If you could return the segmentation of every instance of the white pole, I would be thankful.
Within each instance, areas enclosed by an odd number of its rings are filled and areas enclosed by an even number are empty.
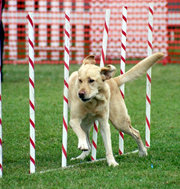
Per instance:
[[[108,9],[106,10],[105,21],[103,35],[102,50],[101,52],[100,67],[103,67],[105,65],[106,53],[107,48],[108,36],[109,27],[110,17],[110,9]],[[93,134],[92,147],[92,151],[91,160],[96,160],[97,143],[98,127],[98,121],[95,121],[94,123]]]
[[[147,71],[146,86],[146,123],[145,125],[146,131],[145,133],[146,147],[150,147],[150,120],[151,104],[151,68]],[[149,10],[148,27],[148,42],[147,53],[149,57],[152,53],[152,49],[153,33],[153,5],[151,2],[149,5]]]
[[[109,27],[110,17],[110,9],[108,9],[106,10],[105,21],[103,35],[102,49],[101,53],[100,66],[101,67],[103,67],[105,64],[106,53],[108,38]]]
[[[35,94],[34,87],[34,23],[33,14],[31,13],[29,13],[27,17],[28,21],[29,35],[29,72],[29,96],[30,114],[30,174],[33,173],[35,173],[35,103],[34,92]]]
[[[1,88],[2,90],[1,81],[1,64],[2,66],[1,59],[1,55],[2,57],[1,50],[1,38],[0,40],[0,179],[2,177],[3,173],[3,168],[2,163],[3,165],[2,158],[3,158],[2,155],[3,155],[2,150],[2,108],[1,93]],[[1,9],[1,5],[0,7]]]
[[[69,57],[70,51],[70,10],[68,9],[66,10],[65,11],[65,33],[64,31],[65,36],[64,53],[64,90],[63,107],[63,128],[62,145],[62,167],[66,167],[67,165],[67,139],[68,121],[68,98],[69,80],[69,65],[70,55]]]
[[[121,59],[120,64],[120,73],[123,74],[125,73],[125,68],[126,52],[126,46],[127,32],[126,34],[127,30],[127,7],[125,7],[127,6],[123,7],[122,12],[122,23],[121,40],[121,56],[120,61]],[[120,155],[124,154],[124,134],[123,132],[119,132],[119,153]],[[120,87],[120,91],[123,98],[124,100],[124,90],[125,86],[124,84]]]

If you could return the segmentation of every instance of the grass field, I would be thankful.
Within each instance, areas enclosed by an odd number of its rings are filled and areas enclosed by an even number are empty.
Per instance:
[[[2,89],[3,119],[3,177],[0,181],[3,189],[13,188],[79,188],[109,188],[113,189],[122,188],[173,188],[171,189],[180,188],[180,123],[180,65],[166,65],[168,66],[157,65],[153,67],[152,76],[152,102],[151,125],[151,147],[148,151],[148,156],[144,158],[139,158],[137,154],[115,157],[120,166],[114,168],[108,167],[106,161],[103,161],[92,164],[82,164],[65,170],[57,168],[61,168],[62,112],[63,90],[63,65],[35,65],[35,97],[36,101],[35,105],[36,113],[36,173],[32,175],[28,175],[29,169],[29,106],[28,69],[28,65],[4,65],[4,80]],[[125,98],[129,113],[132,121],[132,125],[139,130],[144,142],[145,134],[145,77],[143,77],[126,85]],[[79,155],[80,151],[77,148],[77,138],[70,127],[68,130],[68,165],[80,163],[79,161],[71,162],[70,158]],[[138,148],[135,143],[129,136],[125,135],[125,152],[129,152]],[[114,155],[118,155],[118,133],[112,126],[112,142]],[[101,158],[105,157],[105,150],[102,142],[102,138],[99,133],[97,158]],[[50,170],[48,169],[58,169],[57,170],[41,174],[40,171]],[[79,65],[72,65],[71,71],[78,69]],[[128,70],[132,65],[127,65]],[[90,162],[90,157],[85,160]]]

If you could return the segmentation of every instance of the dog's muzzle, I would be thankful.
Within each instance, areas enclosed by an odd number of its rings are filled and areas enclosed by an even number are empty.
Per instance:
[[[92,98],[85,98],[85,92],[79,92],[78,95],[80,99],[84,102],[88,101]]]

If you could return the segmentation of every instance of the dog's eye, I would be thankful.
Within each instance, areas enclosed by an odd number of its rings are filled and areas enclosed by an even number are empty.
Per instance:
[[[89,79],[88,81],[89,83],[93,83],[95,81],[93,79]]]
[[[82,83],[82,81],[83,80],[79,79],[79,83]]]

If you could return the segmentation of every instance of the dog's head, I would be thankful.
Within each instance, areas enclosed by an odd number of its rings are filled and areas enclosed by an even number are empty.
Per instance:
[[[95,57],[91,55],[89,56],[87,56],[83,61],[83,63],[78,72],[78,95],[80,99],[84,102],[90,101],[91,99],[95,98],[104,87],[105,83],[104,85],[105,80],[109,79],[115,75],[116,69],[115,67],[111,65],[107,65],[107,67],[105,67],[101,68],[95,65],[96,64]]]

